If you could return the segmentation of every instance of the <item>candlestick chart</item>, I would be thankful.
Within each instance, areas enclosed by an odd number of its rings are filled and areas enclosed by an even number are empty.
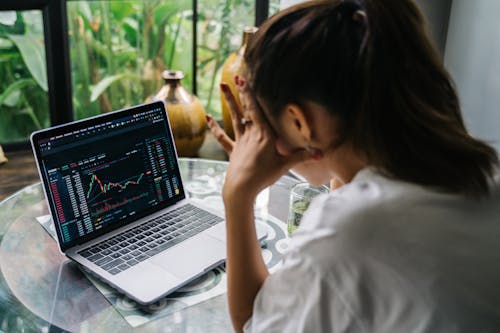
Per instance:
[[[145,173],[141,173],[138,175],[136,175],[124,180],[116,182],[105,182],[100,180],[96,174],[92,174],[91,179],[89,186],[89,191],[87,192],[87,196],[88,202],[91,202],[97,198],[102,195],[106,195],[110,191],[115,189],[119,191],[126,190],[129,185],[139,185]]]
[[[151,171],[144,171],[144,162],[139,151],[133,151],[126,154],[93,166],[84,172],[84,182],[85,194],[92,218],[99,220],[105,215],[114,214],[129,214],[134,211],[138,207],[147,203],[150,190],[148,182],[146,178],[150,176]]]

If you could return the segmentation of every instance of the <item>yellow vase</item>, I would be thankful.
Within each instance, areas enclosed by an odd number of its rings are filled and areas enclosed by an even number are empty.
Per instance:
[[[165,102],[169,119],[173,134],[178,155],[181,156],[196,156],[197,153],[204,141],[206,132],[206,124],[205,111],[198,98],[187,91],[182,85],[180,81],[185,75],[180,71],[174,71],[166,70],[162,74],[165,84],[156,95],[148,100],[161,100]]]
[[[228,84],[239,105],[241,104],[236,86],[234,82],[234,76],[243,74],[244,68],[244,54],[250,37],[257,31],[257,27],[246,27],[243,34],[242,43],[238,50],[230,55],[224,64],[222,71],[221,82]],[[230,137],[234,139],[234,133],[231,116],[228,106],[223,96],[221,95],[222,118],[223,122],[223,127],[225,131]]]

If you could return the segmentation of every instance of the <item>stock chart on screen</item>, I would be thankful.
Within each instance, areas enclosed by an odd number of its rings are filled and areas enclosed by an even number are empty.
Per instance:
[[[173,200],[182,193],[173,143],[170,139],[160,108],[83,129],[55,137],[40,145],[42,154],[43,166],[50,184],[50,192],[64,242],[69,242],[98,230],[110,224],[117,223],[166,201]]]

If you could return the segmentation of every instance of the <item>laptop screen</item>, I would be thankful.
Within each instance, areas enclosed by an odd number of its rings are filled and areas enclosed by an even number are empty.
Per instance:
[[[174,146],[163,103],[152,103],[44,131],[33,135],[32,141],[37,153],[38,161],[55,224],[62,249],[80,243],[172,204],[185,198]]]

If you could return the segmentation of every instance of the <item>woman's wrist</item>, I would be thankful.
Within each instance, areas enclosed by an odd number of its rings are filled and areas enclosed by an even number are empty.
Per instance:
[[[226,211],[227,213],[228,211],[232,212],[236,210],[240,212],[249,211],[247,210],[252,209],[257,195],[252,194],[251,192],[244,189],[233,188],[229,189],[225,185],[222,191],[222,196]]]
[[[222,195],[224,202],[228,201],[233,200],[241,201],[242,203],[247,202],[251,202],[253,203],[258,193],[259,192],[250,185],[251,184],[246,185],[240,184],[235,184],[226,181],[222,189]]]

